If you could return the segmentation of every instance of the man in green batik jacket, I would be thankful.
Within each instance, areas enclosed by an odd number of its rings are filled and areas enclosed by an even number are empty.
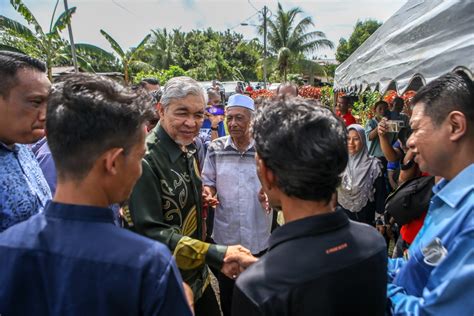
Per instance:
[[[168,81],[164,88],[160,104],[160,122],[150,133],[147,138],[147,152],[142,162],[143,172],[134,189],[129,204],[129,208],[125,210],[125,219],[130,229],[138,233],[166,244],[172,251],[185,282],[191,286],[194,294],[196,315],[220,315],[218,304],[210,283],[208,265],[215,267],[231,278],[236,278],[240,270],[236,262],[223,263],[225,257],[237,253],[243,256],[251,256],[250,252],[240,245],[230,246],[214,245],[201,241],[205,235],[205,228],[202,213],[202,185],[199,171],[194,155],[196,149],[193,144],[193,140],[198,134],[204,118],[205,98],[203,88],[194,80],[187,77],[177,77]]]

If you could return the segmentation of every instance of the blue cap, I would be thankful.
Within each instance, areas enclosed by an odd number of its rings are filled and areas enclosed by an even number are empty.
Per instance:
[[[255,109],[254,103],[253,99],[245,95],[239,94],[234,94],[229,97],[228,101],[227,108],[232,107],[243,107],[249,109],[250,111],[254,111]]]

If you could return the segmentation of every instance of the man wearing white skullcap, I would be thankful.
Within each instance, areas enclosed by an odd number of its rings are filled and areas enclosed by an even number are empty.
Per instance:
[[[250,125],[254,110],[254,102],[250,97],[240,94],[234,94],[229,98],[226,110],[226,123],[230,135],[216,139],[209,145],[202,174],[202,178],[204,187],[203,192],[206,201],[212,205],[217,205],[214,220],[214,225],[212,237],[216,243],[226,245],[241,244],[257,256],[267,249],[270,233],[272,214],[265,211],[258,200],[258,195],[261,185],[258,179],[256,170],[254,141],[251,137],[250,130]],[[221,274],[218,277],[220,289],[221,306],[225,316],[230,314],[234,281]]]

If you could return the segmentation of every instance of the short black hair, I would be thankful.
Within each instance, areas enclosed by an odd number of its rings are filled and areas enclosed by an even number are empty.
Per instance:
[[[376,102],[373,106],[374,111],[376,108],[377,110],[377,107],[381,105],[387,108],[388,108],[388,103],[386,101],[380,100]]]
[[[343,123],[327,108],[315,106],[303,98],[281,98],[266,101],[264,105],[257,110],[252,126],[252,131],[257,152],[266,165],[276,176],[277,185],[286,195],[306,200],[329,202],[332,196],[340,182],[340,175],[346,167],[348,159],[347,142],[347,132]]]
[[[418,91],[412,100],[412,104],[423,103],[425,114],[429,116],[435,125],[439,126],[452,111],[459,111],[463,113],[471,124],[474,123],[474,85],[471,79],[463,73],[448,73],[431,82]]]
[[[47,107],[46,127],[48,143],[54,159],[59,178],[66,178],[80,180],[87,175],[98,157],[108,150],[115,147],[123,148],[126,155],[137,141],[139,137],[142,125],[154,117],[154,110],[151,96],[144,92],[131,90],[108,78],[91,74],[73,74],[64,77],[60,82],[54,85]]]
[[[140,84],[144,86],[145,82],[146,83],[154,85],[159,85],[160,83],[160,81],[158,79],[154,78],[145,78],[141,80]]]
[[[5,51],[1,50],[0,53],[0,95],[4,97],[8,97],[11,89],[15,86],[16,82],[16,75],[19,69],[31,69],[36,70],[40,72],[46,73],[47,69],[45,63],[44,63],[37,59],[23,54],[9,51]]]
[[[345,95],[341,96],[336,97],[339,98],[349,103],[351,99],[349,96]]]

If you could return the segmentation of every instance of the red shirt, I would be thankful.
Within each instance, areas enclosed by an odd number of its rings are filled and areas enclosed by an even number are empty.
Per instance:
[[[410,222],[406,224],[401,227],[400,232],[401,235],[403,240],[407,242],[409,244],[411,244],[415,238],[417,234],[423,225],[425,217],[426,217],[426,211],[420,218],[413,220]]]
[[[346,127],[352,124],[355,124],[356,122],[356,120],[352,114],[348,112],[340,117],[344,120]]]

